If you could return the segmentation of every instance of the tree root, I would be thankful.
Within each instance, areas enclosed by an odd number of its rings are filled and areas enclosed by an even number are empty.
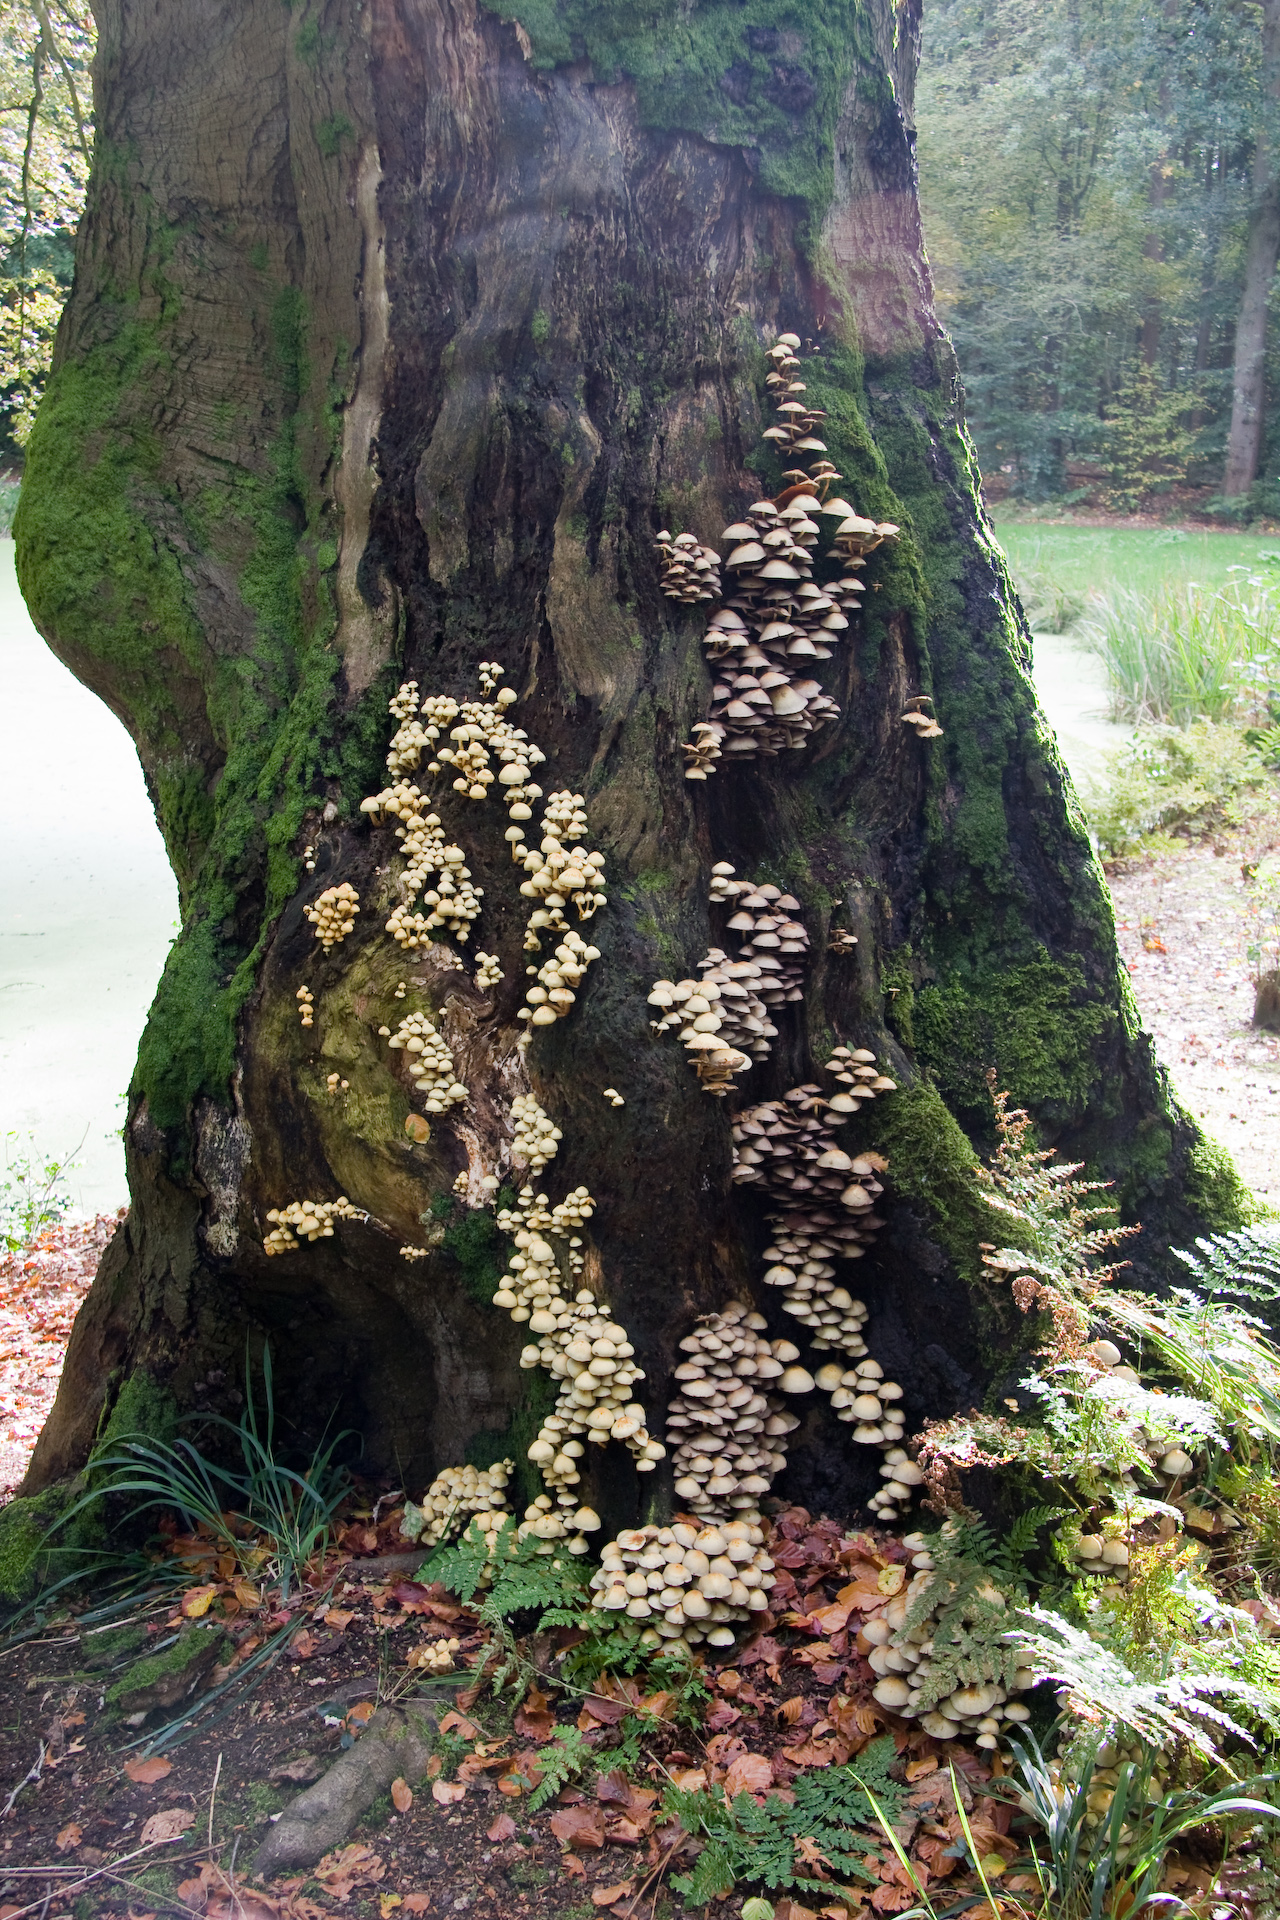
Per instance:
[[[435,1744],[436,1719],[427,1703],[414,1701],[401,1708],[383,1708],[376,1712],[354,1745],[337,1759],[320,1780],[297,1796],[283,1812],[254,1858],[253,1875],[265,1879],[290,1869],[313,1865],[325,1854],[342,1843],[362,1814],[401,1776],[412,1786],[423,1778]]]

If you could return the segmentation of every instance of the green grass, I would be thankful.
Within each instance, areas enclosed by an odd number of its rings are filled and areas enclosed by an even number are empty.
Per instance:
[[[1239,572],[1217,590],[1196,583],[1170,584],[1151,594],[1117,587],[1105,600],[1091,601],[1073,629],[1076,637],[1103,661],[1110,685],[1112,718],[1131,723],[1151,722],[1186,727],[1205,720],[1216,723],[1265,724],[1270,716],[1269,695],[1280,677],[1280,599],[1267,577]]]
[[[1083,604],[1093,592],[1107,596],[1119,590],[1148,594],[1192,581],[1214,590],[1228,583],[1231,567],[1268,571],[1280,567],[1280,557],[1268,568],[1264,555],[1280,556],[1280,541],[1273,537],[1203,530],[1149,529],[1078,525],[1048,526],[996,517],[995,530],[1016,579],[1035,575]]]

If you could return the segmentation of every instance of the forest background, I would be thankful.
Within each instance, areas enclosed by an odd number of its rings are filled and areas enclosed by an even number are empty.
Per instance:
[[[939,312],[954,341],[965,383],[968,418],[990,498],[1127,510],[1161,505],[1241,521],[1280,514],[1280,332],[1275,323],[1276,254],[1280,253],[1280,0],[927,0],[917,112],[921,194]],[[2,0],[0,17],[0,461],[17,474],[72,271],[73,241],[91,156],[92,13],[76,0]]]

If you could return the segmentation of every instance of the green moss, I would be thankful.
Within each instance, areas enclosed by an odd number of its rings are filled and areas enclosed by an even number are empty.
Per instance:
[[[169,1441],[177,1429],[178,1408],[170,1392],[156,1384],[144,1370],[139,1369],[127,1378],[120,1390],[95,1447],[97,1453],[107,1453],[124,1438],[141,1437],[152,1440]]]
[[[0,1510],[0,1599],[15,1604],[31,1598],[43,1578],[46,1533],[68,1503],[66,1489],[52,1486],[36,1496],[16,1499]]]
[[[314,130],[317,147],[325,157],[334,157],[340,150],[343,144],[354,136],[354,127],[346,114],[336,113],[317,123]]]
[[[903,1046],[914,1050],[916,1043],[913,1020],[915,999],[914,979],[911,962],[911,950],[908,946],[882,956],[879,966],[880,985],[885,998],[885,1018],[890,1028]]]
[[[494,0],[493,10],[521,22],[532,43],[534,65],[546,69],[589,60],[597,78],[607,84],[624,75],[634,82],[639,117],[647,127],[685,130],[715,143],[751,149],[758,154],[761,179],[769,191],[807,202],[807,236],[811,243],[833,191],[834,133],[850,81],[858,67],[865,101],[888,114],[893,111],[892,85],[876,57],[870,24],[859,0],[835,0],[821,9],[793,0],[703,0],[689,7],[680,0],[654,0],[642,10],[611,0]]]
[[[1188,1204],[1197,1216],[1203,1219],[1207,1231],[1215,1233],[1233,1231],[1253,1224],[1265,1216],[1266,1211],[1241,1179],[1227,1149],[1201,1135],[1190,1148],[1184,1178],[1184,1192]]]
[[[513,1508],[519,1512],[545,1491],[540,1473],[527,1456],[529,1447],[537,1437],[545,1416],[554,1410],[558,1390],[555,1382],[539,1368],[524,1370],[521,1375],[521,1396],[505,1430],[486,1429],[474,1435],[465,1449],[464,1462],[482,1469],[509,1457],[514,1463],[511,1496]]]
[[[1120,1016],[1115,1005],[1092,992],[1080,968],[1053,961],[1043,949],[1025,964],[922,987],[916,996],[912,1015],[919,1060],[934,1074],[946,1105],[983,1123],[991,1110],[984,1074],[993,1066],[1001,1087],[1015,1099],[1058,1122],[1079,1121],[1102,1101],[1104,1080],[1101,1062],[1107,1040],[1117,1030]]]
[[[992,1216],[980,1197],[973,1174],[980,1161],[968,1139],[929,1079],[899,1089],[893,1098],[876,1103],[874,1133],[876,1146],[889,1161],[888,1179],[892,1191],[912,1203],[924,1215],[929,1228],[965,1280],[973,1281],[983,1273],[979,1243],[991,1237]]]
[[[531,333],[535,342],[540,345],[544,344],[550,336],[551,330],[551,322],[549,316],[544,309],[539,308],[534,312],[531,322]]]
[[[467,1295],[478,1304],[490,1308],[494,1292],[500,1287],[505,1267],[507,1243],[497,1226],[493,1214],[486,1208],[474,1209],[459,1207],[457,1216],[444,1235],[441,1249],[458,1263]]]
[[[175,1682],[180,1689],[185,1675],[211,1663],[211,1657],[231,1645],[218,1629],[187,1621],[182,1627],[173,1643],[162,1650],[133,1663],[105,1693],[106,1703],[130,1710],[130,1702],[140,1701],[153,1693],[165,1694],[173,1691]]]

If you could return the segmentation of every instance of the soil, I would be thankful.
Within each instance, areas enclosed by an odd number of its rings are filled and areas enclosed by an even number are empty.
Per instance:
[[[740,1783],[729,1770],[745,1756],[760,1794],[859,1753],[894,1719],[870,1699],[876,1676],[840,1624],[851,1605],[815,1618],[851,1580],[863,1582],[855,1607],[878,1607],[909,1570],[907,1549],[882,1534],[856,1536],[794,1508],[775,1518],[773,1548],[783,1574],[760,1631],[703,1674],[705,1688],[685,1704],[636,1680],[598,1676],[595,1691],[554,1685],[558,1647],[581,1637],[561,1630],[530,1645],[546,1687],[498,1699],[464,1672],[431,1682],[407,1669],[407,1654],[427,1638],[459,1637],[459,1660],[482,1658],[475,1622],[439,1589],[413,1585],[383,1555],[386,1527],[362,1529],[378,1553],[333,1567],[321,1594],[245,1615],[226,1582],[205,1617],[237,1641],[241,1679],[219,1666],[205,1685],[231,1681],[165,1743],[174,1709],[156,1709],[140,1729],[125,1724],[106,1699],[113,1672],[84,1670],[111,1623],[65,1616],[37,1638],[0,1650],[0,1714],[8,1731],[0,1770],[0,1918],[203,1913],[212,1920],[322,1920],[330,1914],[384,1920],[397,1913],[483,1913],[487,1920],[578,1920],[604,1910],[631,1920],[692,1912],[666,1880],[692,1866],[693,1848],[660,1806],[667,1784]],[[317,1869],[255,1887],[250,1863],[275,1814],[355,1740],[375,1707],[414,1688],[439,1702],[442,1741],[411,1798],[385,1796]],[[895,1722],[896,1771],[913,1807],[896,1831],[948,1899],[971,1884],[964,1862],[948,1855],[948,1768],[955,1764],[974,1829],[1010,1863],[1004,1884],[1016,1886],[1021,1843],[1010,1837],[1010,1810],[984,1796],[992,1757]],[[866,1852],[882,1875],[846,1904],[810,1894],[788,1916],[894,1913],[913,1903],[896,1860],[867,1833]],[[591,1771],[532,1816],[525,1805],[550,1739],[574,1721],[594,1750]],[[129,1614],[156,1646],[173,1636],[182,1620],[174,1590]],[[648,1728],[629,1782],[610,1760],[633,1707]],[[742,1889],[697,1911],[713,1920],[740,1912]],[[138,1767],[154,1748],[160,1765]]]
[[[1248,869],[1280,847],[1280,816],[1274,810],[1241,828],[1180,850],[1112,864],[1109,873],[1122,955],[1130,972],[1143,1021],[1182,1099],[1208,1133],[1230,1151],[1242,1177],[1269,1206],[1280,1208],[1280,1035],[1252,1027],[1254,988],[1246,955]]]

